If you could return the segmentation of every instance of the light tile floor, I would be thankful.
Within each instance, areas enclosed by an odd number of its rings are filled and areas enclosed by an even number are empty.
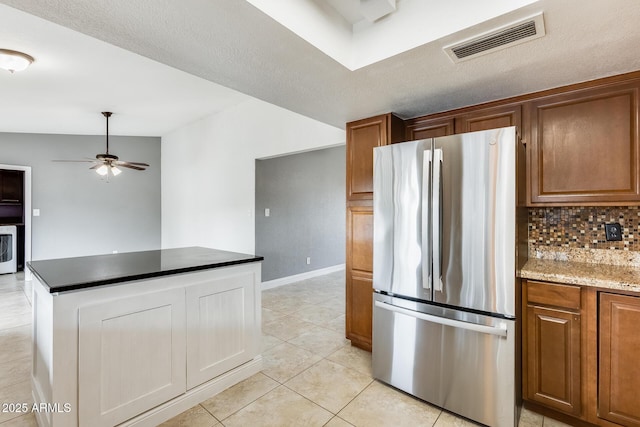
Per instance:
[[[324,426],[331,427],[354,426],[408,426],[461,427],[475,425],[371,379],[371,354],[353,347],[344,338],[345,311],[344,273],[335,273],[263,291],[263,371],[190,409],[165,423],[162,427],[267,426]],[[30,343],[30,282],[24,282],[22,274],[14,275],[0,275],[0,402],[31,403],[29,373],[31,356]],[[36,426],[34,415],[0,411],[0,427]],[[521,427],[560,427],[564,424],[525,410],[520,421]]]

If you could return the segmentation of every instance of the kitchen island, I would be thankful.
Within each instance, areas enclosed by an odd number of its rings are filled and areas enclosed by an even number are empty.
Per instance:
[[[155,426],[259,371],[261,367],[261,257],[198,247],[193,247],[30,262],[28,266],[33,274],[33,332],[32,388],[39,426]]]

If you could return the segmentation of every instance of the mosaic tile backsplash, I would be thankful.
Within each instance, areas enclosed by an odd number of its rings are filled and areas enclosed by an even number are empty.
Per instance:
[[[529,245],[530,251],[538,249],[542,250],[559,248],[578,249],[609,249],[624,251],[640,251],[640,211],[638,206],[630,207],[564,207],[530,208],[528,215]],[[622,230],[622,241],[606,241],[604,223],[620,223]]]

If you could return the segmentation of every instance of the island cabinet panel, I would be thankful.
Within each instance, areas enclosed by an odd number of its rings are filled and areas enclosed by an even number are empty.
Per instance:
[[[347,233],[346,280],[346,337],[351,340],[353,345],[369,350],[371,349],[372,314],[373,293],[372,282],[373,260],[373,208],[369,206],[349,206],[347,210],[347,222],[346,227]]]
[[[581,391],[582,385],[581,376],[582,362],[581,341],[580,288],[576,287],[531,281],[525,281],[524,331],[523,354],[523,394],[526,399],[572,415],[579,415],[581,411]]]
[[[387,114],[352,122],[347,124],[346,147],[346,156],[347,160],[346,171],[346,180],[347,200],[371,200],[373,196],[373,148],[401,141],[404,137],[404,126],[402,120],[392,114]]]
[[[222,374],[241,364],[250,360],[260,351],[257,345],[261,339],[256,333],[258,322],[252,305],[255,300],[253,285],[255,277],[250,273],[243,273],[207,281],[186,287],[187,334],[187,388],[190,389]]]
[[[639,361],[640,353],[640,335],[638,331],[640,324],[640,297],[636,297],[606,293],[600,293],[599,339],[600,347],[599,352],[598,417],[626,426],[640,426],[640,365]]]
[[[638,115],[638,83],[627,83],[545,97],[531,102],[530,107],[531,120],[530,169],[530,196],[532,204],[558,204],[571,205],[640,203]]]
[[[172,289],[83,307],[79,309],[79,421],[80,425],[105,426],[116,425],[171,399],[185,392],[185,295],[183,289]]]

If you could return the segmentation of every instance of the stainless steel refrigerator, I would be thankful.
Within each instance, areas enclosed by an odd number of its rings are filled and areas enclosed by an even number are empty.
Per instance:
[[[526,258],[526,253],[517,254],[517,242],[527,238],[517,233],[522,214],[517,213],[516,161],[519,149],[514,126],[494,130],[395,144],[374,149],[373,373],[374,377],[431,403],[480,423],[492,426],[514,426],[518,417],[517,334],[518,297],[516,272],[519,258]]]

